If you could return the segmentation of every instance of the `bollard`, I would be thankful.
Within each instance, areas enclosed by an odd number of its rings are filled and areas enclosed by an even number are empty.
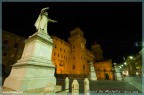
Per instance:
[[[69,78],[67,76],[65,79],[65,88],[66,92],[69,92]]]
[[[77,80],[75,78],[72,83],[72,95],[79,95],[79,84]]]
[[[49,83],[45,89],[44,90],[45,95],[55,95],[55,91],[54,87],[52,83]]]
[[[84,95],[90,95],[89,90],[89,81],[86,77],[84,81]]]

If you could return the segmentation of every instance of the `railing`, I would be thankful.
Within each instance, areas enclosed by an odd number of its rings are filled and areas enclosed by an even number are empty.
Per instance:
[[[65,82],[65,89],[61,91],[57,91],[56,93],[63,93],[61,92],[69,93],[71,90],[72,94],[73,95],[79,95],[79,92],[80,88],[78,87],[85,87],[83,88],[84,92],[84,95],[89,95],[89,81],[86,77],[85,80],[79,80],[79,82],[75,79],[72,81],[71,86],[72,87],[68,87],[71,85],[69,85],[69,81],[68,77],[66,77]]]

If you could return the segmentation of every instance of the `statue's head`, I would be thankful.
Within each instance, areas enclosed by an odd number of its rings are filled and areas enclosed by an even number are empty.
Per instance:
[[[48,16],[48,13],[46,12],[44,12],[44,15]]]

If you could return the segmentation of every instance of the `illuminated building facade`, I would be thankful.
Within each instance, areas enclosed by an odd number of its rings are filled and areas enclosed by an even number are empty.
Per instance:
[[[95,62],[94,66],[95,66],[96,73],[98,81],[99,80],[113,80],[114,76],[112,75],[114,75],[112,69],[112,60],[108,59],[109,60],[104,60]]]
[[[112,63],[112,61],[110,60],[104,60],[103,57],[103,52],[100,45],[96,43],[93,43],[95,44],[91,46],[91,51],[86,48],[86,39],[84,38],[82,30],[81,30],[78,28],[77,28],[70,32],[70,37],[68,38],[68,42],[65,41],[58,38],[54,36],[53,37],[54,46],[52,55],[52,59],[56,67],[56,73],[59,74],[70,74],[85,75],[89,75],[90,67],[90,62],[93,62],[95,67],[96,73],[98,79],[106,79],[106,73],[109,79],[113,80]]]
[[[93,61],[94,57],[92,53],[88,50],[86,48],[85,43],[86,45],[86,40],[83,36],[83,32],[78,28],[74,29],[74,30],[70,32],[70,37],[68,38],[68,42],[65,42],[65,41],[58,38],[54,36],[51,38],[53,38],[54,46],[52,54],[52,60],[54,63],[56,67],[56,73],[59,74],[77,74],[82,75],[80,74],[87,75],[89,72],[89,62],[92,61]]]

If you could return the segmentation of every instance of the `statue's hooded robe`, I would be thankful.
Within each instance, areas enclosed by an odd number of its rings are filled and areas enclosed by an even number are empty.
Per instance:
[[[46,33],[47,33],[47,29],[48,19],[47,15],[44,15],[46,14],[41,12],[39,16],[38,17],[38,18],[35,23],[36,24],[34,24],[36,28],[38,31],[38,32],[42,31]]]

